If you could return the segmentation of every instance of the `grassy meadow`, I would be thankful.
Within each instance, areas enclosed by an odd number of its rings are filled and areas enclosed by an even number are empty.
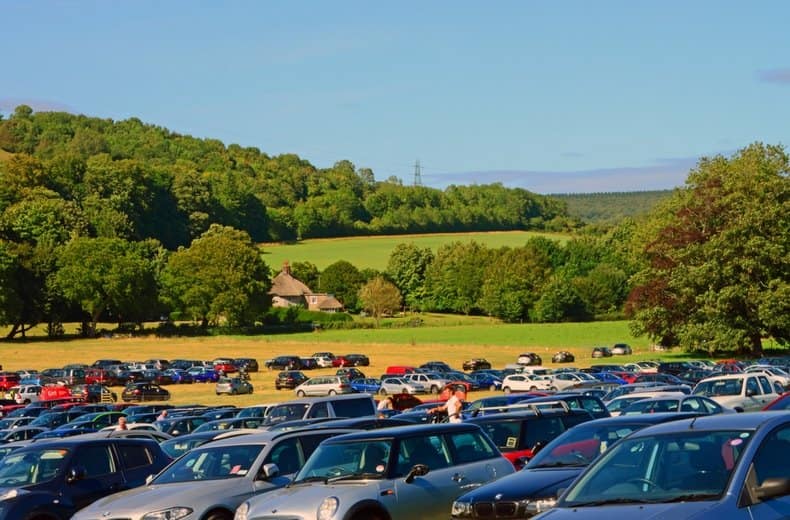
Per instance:
[[[422,248],[430,248],[435,252],[440,246],[457,241],[466,242],[476,241],[490,248],[497,248],[505,246],[517,247],[522,245],[531,237],[542,236],[561,241],[567,240],[570,236],[561,234],[529,232],[525,231],[508,231],[503,232],[450,233],[438,234],[371,236],[362,236],[321,239],[310,239],[288,244],[268,243],[261,245],[266,263],[276,274],[285,260],[290,262],[305,261],[312,262],[321,270],[339,260],[346,260],[358,268],[385,269],[391,253],[399,243],[413,243]]]
[[[469,318],[467,323],[460,325],[384,329],[328,330],[303,334],[185,338],[123,337],[93,339],[72,339],[53,341],[32,337],[26,341],[17,340],[0,343],[0,362],[5,370],[40,369],[62,366],[69,363],[93,363],[96,359],[111,358],[126,361],[165,358],[213,359],[219,357],[252,357],[258,360],[262,371],[250,374],[256,391],[253,395],[231,396],[215,396],[213,384],[169,385],[173,403],[234,404],[239,406],[280,401],[293,398],[293,391],[274,389],[275,371],[268,371],[263,366],[264,360],[282,354],[293,354],[306,357],[317,351],[330,351],[336,354],[363,353],[370,357],[372,366],[361,368],[368,375],[378,377],[390,365],[418,365],[430,360],[442,360],[459,369],[464,360],[474,357],[485,357],[497,368],[514,362],[521,352],[532,351],[542,356],[546,366],[553,366],[549,359],[558,350],[569,350],[576,355],[575,367],[589,366],[593,361],[590,357],[591,348],[596,345],[611,345],[617,342],[626,342],[634,346],[634,355],[609,358],[614,362],[656,358],[645,339],[632,337],[627,322],[605,322],[554,324],[496,325],[484,318]],[[308,376],[333,373],[332,369],[305,371]],[[668,352],[664,357],[683,355]],[[426,321],[440,318],[428,316]],[[479,391],[479,396],[491,394]]]

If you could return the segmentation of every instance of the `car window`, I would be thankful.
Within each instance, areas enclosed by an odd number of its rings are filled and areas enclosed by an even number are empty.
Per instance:
[[[277,464],[280,474],[284,475],[294,473],[299,470],[303,462],[302,456],[299,449],[297,437],[291,437],[293,438],[283,439],[273,447],[265,459],[264,463],[273,463]]]
[[[764,394],[768,394],[772,393],[771,385],[766,376],[760,375],[762,376],[758,376],[758,380],[762,389],[762,393]]]
[[[72,466],[84,466],[86,478],[93,478],[105,475],[116,471],[115,465],[109,445],[85,445],[79,447],[72,462]]]
[[[329,417],[328,407],[326,402],[315,402],[310,410],[306,418],[318,418]]]
[[[154,459],[148,448],[142,445],[134,444],[124,444],[126,443],[118,445],[117,450],[123,465],[127,469],[131,469],[148,465],[152,463]]]
[[[339,399],[331,402],[336,417],[362,417],[368,415],[374,415],[376,412],[371,398],[364,398],[358,399]]]
[[[535,420],[531,420],[525,423],[522,440],[522,446],[531,448],[540,442],[546,444],[555,438],[565,430],[560,417],[541,417]]]
[[[790,426],[786,426],[778,429],[771,433],[764,439],[757,452],[754,459],[753,465],[758,486],[762,484],[766,479],[773,478],[787,478],[788,472],[788,467],[790,467]]]
[[[762,393],[760,389],[756,378],[752,377],[747,378],[746,387],[747,395],[759,395]]]
[[[683,400],[680,411],[685,412],[706,412],[710,413],[704,406],[700,399],[694,398],[689,398],[684,400]]]
[[[447,435],[447,440],[453,454],[454,461],[459,464],[474,462],[492,458],[498,456],[490,443],[486,440],[481,432],[464,432],[460,433]]]
[[[721,413],[722,409],[720,405],[713,401],[705,399],[700,399],[707,412],[711,414]]]
[[[407,474],[415,464],[420,464],[426,465],[432,470],[444,468],[450,466],[450,460],[448,456],[448,451],[441,436],[433,435],[402,439],[400,443],[397,466],[396,470],[397,476],[403,476]]]

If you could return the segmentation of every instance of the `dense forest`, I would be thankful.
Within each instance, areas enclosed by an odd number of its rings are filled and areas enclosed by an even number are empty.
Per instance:
[[[475,243],[452,243],[433,251],[404,243],[394,249],[385,272],[361,270],[343,259],[320,271],[309,263],[293,264],[293,274],[315,289],[335,295],[348,311],[378,313],[400,308],[493,316],[508,322],[555,322],[630,317],[633,330],[663,344],[713,352],[761,353],[763,337],[785,345],[790,339],[790,160],[782,147],[754,143],[731,157],[702,158],[681,189],[636,199],[655,208],[637,218],[621,218],[613,225],[584,226],[568,212],[569,202],[499,185],[452,186],[444,190],[402,185],[396,178],[378,182],[371,171],[342,160],[329,169],[318,169],[294,155],[271,157],[255,149],[181,135],[133,119],[117,122],[62,113],[36,113],[22,105],[7,119],[0,118],[0,319],[12,338],[43,322],[52,336],[62,334],[64,321],[80,320],[83,334],[95,334],[99,319],[136,324],[161,316],[190,321],[197,327],[260,327],[296,319],[297,313],[270,310],[271,271],[257,243],[311,237],[413,232],[528,229],[577,231],[564,245],[544,238],[531,238],[521,247],[490,249]]]
[[[295,155],[270,156],[257,149],[224,144],[216,139],[196,139],[133,119],[115,121],[59,112],[35,112],[22,105],[8,118],[0,121],[0,148],[4,153],[0,210],[19,202],[25,190],[38,190],[38,198],[47,198],[50,204],[69,204],[71,214],[92,235],[140,240],[154,237],[170,250],[188,244],[215,223],[246,231],[255,242],[356,235],[495,230],[567,230],[575,225],[561,202],[520,189],[497,185],[451,186],[443,190],[419,186],[404,186],[397,177],[378,182],[369,168],[358,168],[345,159],[326,169],[320,169]]]
[[[550,194],[551,197],[558,199],[566,204],[569,215],[586,223],[601,225],[608,225],[615,224],[625,217],[638,217],[646,214],[660,202],[666,199],[673,193],[669,190],[658,190],[656,191],[616,192],[565,194]]]

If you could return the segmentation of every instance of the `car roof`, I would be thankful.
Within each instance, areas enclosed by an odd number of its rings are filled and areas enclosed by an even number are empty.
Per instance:
[[[240,435],[236,435],[226,438],[218,439],[212,442],[211,446],[235,445],[256,444],[272,442],[282,437],[300,436],[312,430],[306,429],[297,429],[284,431],[276,430],[275,431],[257,430],[253,433]],[[345,433],[355,432],[356,430],[348,428],[328,428],[320,429],[321,433],[336,433],[340,434]]]
[[[701,431],[711,431],[731,429],[760,429],[765,427],[770,428],[784,424],[790,421],[790,415],[783,413],[779,414],[770,412],[754,412],[735,414],[720,414],[700,416],[695,418],[676,421],[650,427],[640,431],[638,436],[671,433],[675,433],[688,430]]]
[[[541,417],[550,417],[555,416],[560,417],[580,415],[591,416],[589,411],[581,409],[570,409],[568,410],[547,408],[536,411],[530,410],[526,410],[510,412],[495,412],[470,418],[466,421],[475,423],[484,422],[517,421]]]
[[[419,435],[423,436],[436,435],[447,433],[470,431],[479,432],[479,427],[475,424],[466,422],[458,423],[419,424],[372,430],[358,431],[331,438],[323,442],[338,442],[361,441],[373,439],[384,439],[405,438]]]
[[[697,418],[701,414],[693,412],[661,412],[657,413],[632,415],[623,415],[594,419],[573,427],[593,428],[605,425],[632,424],[637,424],[650,425],[679,420]]]

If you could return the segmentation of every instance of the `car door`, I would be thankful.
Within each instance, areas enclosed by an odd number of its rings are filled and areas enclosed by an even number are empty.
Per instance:
[[[123,473],[116,463],[109,443],[87,443],[77,447],[66,472],[67,484],[64,488],[63,492],[78,509],[83,508],[98,499],[124,489],[124,478]],[[75,478],[69,483],[72,474]]]
[[[789,478],[790,466],[790,426],[785,425],[776,429],[765,437],[755,454],[745,485],[749,486],[752,482],[757,487],[770,478]],[[769,520],[790,518],[790,495],[782,496],[755,503],[747,507],[750,515],[750,520]],[[744,495],[749,492],[745,489]]]
[[[425,435],[401,439],[399,443],[394,471],[394,493],[396,500],[392,502],[387,502],[391,518],[407,518],[417,520],[431,520],[445,517],[454,499],[462,493],[459,480],[463,480],[452,463],[448,448],[442,435]],[[426,475],[416,477],[410,482],[406,482],[406,476],[415,464],[424,464],[430,469]]]

